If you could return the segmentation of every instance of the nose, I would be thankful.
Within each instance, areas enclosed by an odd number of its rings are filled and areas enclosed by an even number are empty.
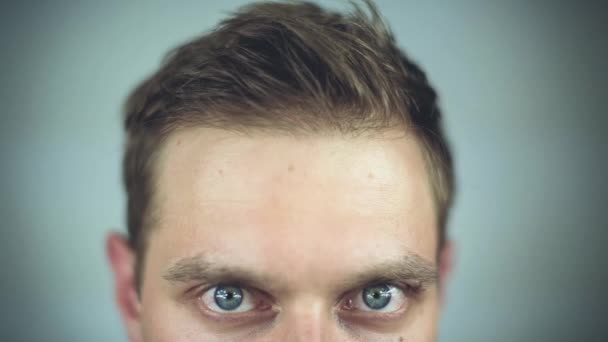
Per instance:
[[[285,314],[284,329],[286,341],[301,342],[311,342],[336,341],[336,334],[335,330],[337,325],[330,309],[322,303],[311,298],[303,298],[292,305],[290,309],[286,310]]]

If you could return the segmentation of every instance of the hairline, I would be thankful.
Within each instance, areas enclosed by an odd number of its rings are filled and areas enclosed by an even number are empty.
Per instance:
[[[217,29],[172,50],[159,70],[132,92],[127,104],[125,126],[130,144],[125,155],[125,179],[128,195],[128,219],[130,241],[143,262],[149,233],[154,227],[157,174],[166,142],[176,131],[189,127],[214,127],[232,131],[261,132],[314,135],[333,130],[346,134],[395,128],[394,122],[416,122],[422,129],[416,133],[422,151],[436,209],[437,226],[435,231],[440,234],[438,252],[444,239],[445,223],[453,195],[453,172],[450,152],[442,150],[446,143],[440,124],[441,114],[437,106],[435,90],[428,82],[424,72],[399,49],[389,28],[372,2],[364,0],[367,11],[353,2],[353,11],[347,13],[325,9],[315,4],[299,1],[290,3],[312,16],[328,19],[329,23],[311,20],[308,27],[290,25],[294,7],[284,2],[247,5],[217,25]],[[303,76],[314,76],[293,71],[296,84],[307,89],[302,96],[292,88],[286,94],[278,85],[287,85],[275,69],[266,70],[264,65],[251,64],[263,72],[250,82],[256,87],[250,96],[243,93],[240,86],[236,87],[239,94],[228,91],[222,83],[208,92],[187,85],[204,77],[219,77],[214,71],[228,69],[229,76],[221,75],[220,80],[233,82],[234,64],[216,63],[218,56],[213,50],[218,42],[223,46],[229,41],[232,48],[241,46],[226,35],[233,29],[240,38],[244,18],[259,18],[261,16],[272,21],[261,20],[253,23],[258,39],[268,33],[272,38],[276,31],[266,31],[261,28],[286,30],[297,35],[303,41],[292,46],[309,48],[316,53],[329,53],[318,61],[321,65],[337,66],[333,40],[330,45],[316,45],[317,39],[332,37],[339,39],[346,51],[360,46],[368,53],[373,53],[370,59],[361,58],[364,69],[337,68],[336,81],[328,81],[329,91],[323,90],[315,78],[309,79]],[[321,37],[305,35],[312,30],[329,27],[334,22],[345,28],[334,27]],[[312,115],[267,115],[268,111],[279,112],[286,110],[308,112]],[[200,61],[211,61],[211,74],[204,73]],[[200,98],[184,96],[200,90],[205,97]],[[389,64],[390,72],[380,64],[379,57]],[[354,32],[364,35],[356,41],[351,39]],[[368,85],[366,77],[378,78],[372,85]],[[352,53],[350,57],[358,61],[358,53]],[[306,66],[311,60],[299,60]],[[380,53],[369,50],[373,45]],[[192,70],[203,72],[193,76]],[[298,51],[293,57],[302,58]],[[405,93],[393,90],[406,89]],[[227,54],[237,51],[228,49]],[[277,98],[268,98],[269,94]],[[339,88],[346,84],[346,89]]]

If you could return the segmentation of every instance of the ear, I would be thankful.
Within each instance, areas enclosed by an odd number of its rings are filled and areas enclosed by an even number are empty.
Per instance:
[[[450,276],[451,276],[454,259],[455,249],[454,242],[448,239],[444,244],[442,249],[439,254],[439,270],[440,299],[443,304],[445,302],[446,292],[446,286]]]
[[[114,275],[115,299],[120,311],[123,320],[126,326],[130,342],[143,342],[140,323],[140,303],[137,291],[135,277],[135,258],[127,240],[124,236],[118,233],[110,233],[107,238],[106,243],[106,252]]]

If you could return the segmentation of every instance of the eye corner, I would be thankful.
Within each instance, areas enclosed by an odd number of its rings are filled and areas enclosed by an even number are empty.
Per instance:
[[[338,306],[339,309],[345,311],[350,311],[354,310],[353,300],[352,296],[346,296],[340,300]]]

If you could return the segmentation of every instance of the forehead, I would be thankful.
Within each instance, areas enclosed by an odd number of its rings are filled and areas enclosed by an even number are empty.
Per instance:
[[[157,253],[167,260],[204,253],[221,257],[230,257],[232,261],[275,267],[280,260],[293,264],[296,260],[302,271],[318,268],[317,251],[322,250],[324,258],[330,255],[336,264],[347,264],[357,260],[365,261],[378,255],[397,256],[407,249],[432,261],[436,251],[437,237],[434,207],[423,157],[414,137],[386,133],[372,137],[318,136],[299,137],[261,134],[244,135],[217,129],[195,128],[173,133],[167,141],[157,167],[155,206],[158,220],[150,242],[150,253]]]

